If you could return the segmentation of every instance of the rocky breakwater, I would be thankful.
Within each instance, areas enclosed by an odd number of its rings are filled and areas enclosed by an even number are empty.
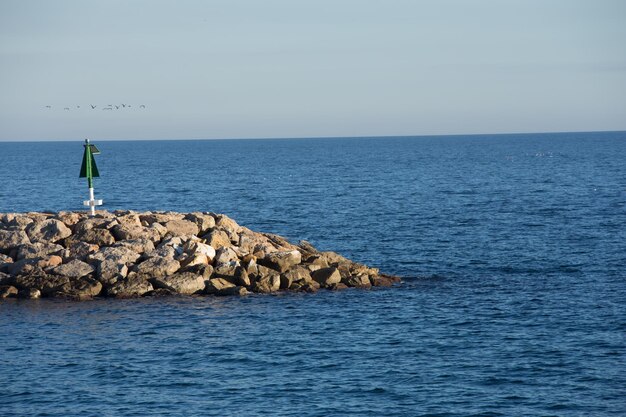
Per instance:
[[[94,218],[78,212],[40,213],[9,213],[0,215],[0,298],[15,297],[29,298],[60,297],[81,300],[96,297],[115,297],[122,298],[173,294],[244,295],[248,293],[271,293],[281,291],[299,291],[314,292],[321,288],[342,289],[350,287],[369,288],[373,286],[389,286],[400,279],[382,274],[378,270],[349,260],[334,252],[320,252],[305,240],[296,245],[277,235],[254,232],[222,214],[204,213],[147,212],[116,211],[98,213]]]

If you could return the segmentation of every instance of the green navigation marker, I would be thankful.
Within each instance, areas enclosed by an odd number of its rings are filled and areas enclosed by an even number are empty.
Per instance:
[[[89,139],[85,139],[83,158],[80,171],[79,178],[87,178],[89,190],[89,200],[85,200],[83,204],[90,207],[90,213],[93,217],[95,214],[95,206],[103,204],[102,200],[95,200],[94,196],[93,181],[93,177],[100,177],[99,172],[95,160],[94,155],[100,154],[100,152],[96,146],[89,143]]]

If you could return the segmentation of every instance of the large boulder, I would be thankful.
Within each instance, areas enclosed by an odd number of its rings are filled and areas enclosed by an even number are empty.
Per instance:
[[[365,274],[360,274],[358,275],[352,275],[346,278],[342,278],[341,282],[349,287],[366,288],[370,288],[372,285],[369,276]]]
[[[155,288],[165,288],[180,294],[184,294],[188,295],[198,293],[205,289],[205,280],[203,276],[190,272],[181,272],[163,277],[156,277],[150,280]]]
[[[225,278],[212,278],[206,282],[205,292],[208,294],[218,294],[230,288],[233,288],[237,286]]]
[[[39,271],[40,272],[28,275],[23,275],[15,277],[14,284],[19,290],[33,289],[37,289],[45,296],[50,296],[58,292],[66,292],[70,291],[72,286],[70,278],[63,276],[53,275],[49,275]]]
[[[100,249],[99,245],[70,239],[66,239],[67,247],[66,251],[64,253],[64,258],[68,261],[75,259],[85,260],[91,255],[95,253]]]
[[[103,261],[106,260],[116,261],[118,263],[127,264],[136,262],[140,257],[140,255],[129,247],[123,246],[114,246],[112,247],[106,247],[102,248],[97,252],[91,255],[90,258],[93,260]]]
[[[18,247],[17,254],[17,260],[28,258],[41,258],[45,257],[49,255],[57,255],[61,254],[64,250],[63,246],[56,244],[52,243],[40,242],[24,244]]]
[[[295,249],[291,251],[285,251],[275,252],[267,254],[264,258],[259,260],[259,264],[266,266],[275,270],[282,273],[287,271],[292,267],[301,263],[301,253]]]
[[[195,222],[188,220],[170,220],[164,224],[170,235],[175,236],[188,236],[197,235],[199,231],[197,224]]]
[[[43,242],[54,243],[66,238],[72,234],[71,230],[61,221],[54,219],[50,219],[39,222],[34,222],[28,225],[25,230],[31,242]]]
[[[142,254],[154,250],[155,248],[153,241],[149,239],[145,238],[140,238],[138,239],[132,239],[119,242],[116,243],[112,246],[119,247],[124,247],[129,249],[138,254]]]
[[[205,235],[203,237],[206,241],[207,244],[216,249],[223,247],[228,247],[232,246],[230,238],[226,232],[217,229],[213,229]]]
[[[27,234],[22,230],[4,230],[0,229],[0,251],[8,251],[19,246],[32,243],[31,242]]]
[[[75,234],[71,239],[75,241],[92,244],[100,246],[109,246],[115,243],[115,239],[109,230],[100,228],[90,228],[88,229],[82,230],[75,233]]]
[[[114,282],[119,279],[125,277],[128,273],[128,268],[126,264],[112,259],[106,259],[97,262],[96,267],[96,275],[99,281],[103,283],[109,283]]]
[[[141,296],[153,290],[154,289],[151,283],[142,276],[134,274],[132,275],[118,280],[114,283],[106,287],[105,291],[108,296],[119,298],[128,298]]]
[[[326,268],[323,268],[313,272],[311,276],[318,283],[323,286],[329,286],[333,284],[337,284],[341,282],[341,277],[340,273],[338,269],[334,267],[330,267]]]
[[[79,300],[87,300],[99,295],[101,293],[103,286],[99,281],[86,277],[78,279],[72,279],[70,282],[70,286],[69,290],[55,292],[52,296],[59,297],[67,297]]]
[[[280,289],[289,289],[294,282],[301,282],[305,283],[311,281],[311,275],[308,269],[307,269],[302,266],[298,265],[285,272],[280,275],[281,279]]]
[[[69,263],[60,265],[54,268],[53,268],[52,272],[55,274],[71,278],[80,278],[93,273],[95,268],[91,265],[82,261],[76,259],[69,262]]]
[[[168,258],[160,257],[152,257],[139,264],[138,263],[137,271],[138,273],[150,276],[154,278],[165,277],[174,274],[180,267],[180,263],[176,260]]]
[[[189,213],[185,215],[184,219],[194,222],[197,226],[200,234],[204,233],[215,226],[215,220],[213,216],[207,213],[192,212],[194,213]]]
[[[16,297],[18,293],[18,289],[13,286],[9,285],[4,285],[0,286],[0,299]]]

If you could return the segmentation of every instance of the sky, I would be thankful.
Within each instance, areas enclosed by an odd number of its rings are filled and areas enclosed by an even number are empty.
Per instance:
[[[615,130],[626,130],[626,0],[222,0],[193,1],[129,0],[0,0],[0,141],[47,140],[189,139],[422,135]]]

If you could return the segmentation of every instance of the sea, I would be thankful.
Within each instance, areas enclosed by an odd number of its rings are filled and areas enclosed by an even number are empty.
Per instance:
[[[253,230],[281,234],[295,243],[302,239],[404,279],[397,287],[296,294],[249,295],[244,297],[183,297],[71,302],[51,299],[0,301],[0,416],[600,416],[626,416],[626,132],[532,134],[236,140],[95,141],[100,177],[94,180],[96,197],[104,200],[103,209],[201,211],[224,213]],[[0,212],[81,210],[88,196],[86,179],[79,177],[83,141],[0,143]]]

